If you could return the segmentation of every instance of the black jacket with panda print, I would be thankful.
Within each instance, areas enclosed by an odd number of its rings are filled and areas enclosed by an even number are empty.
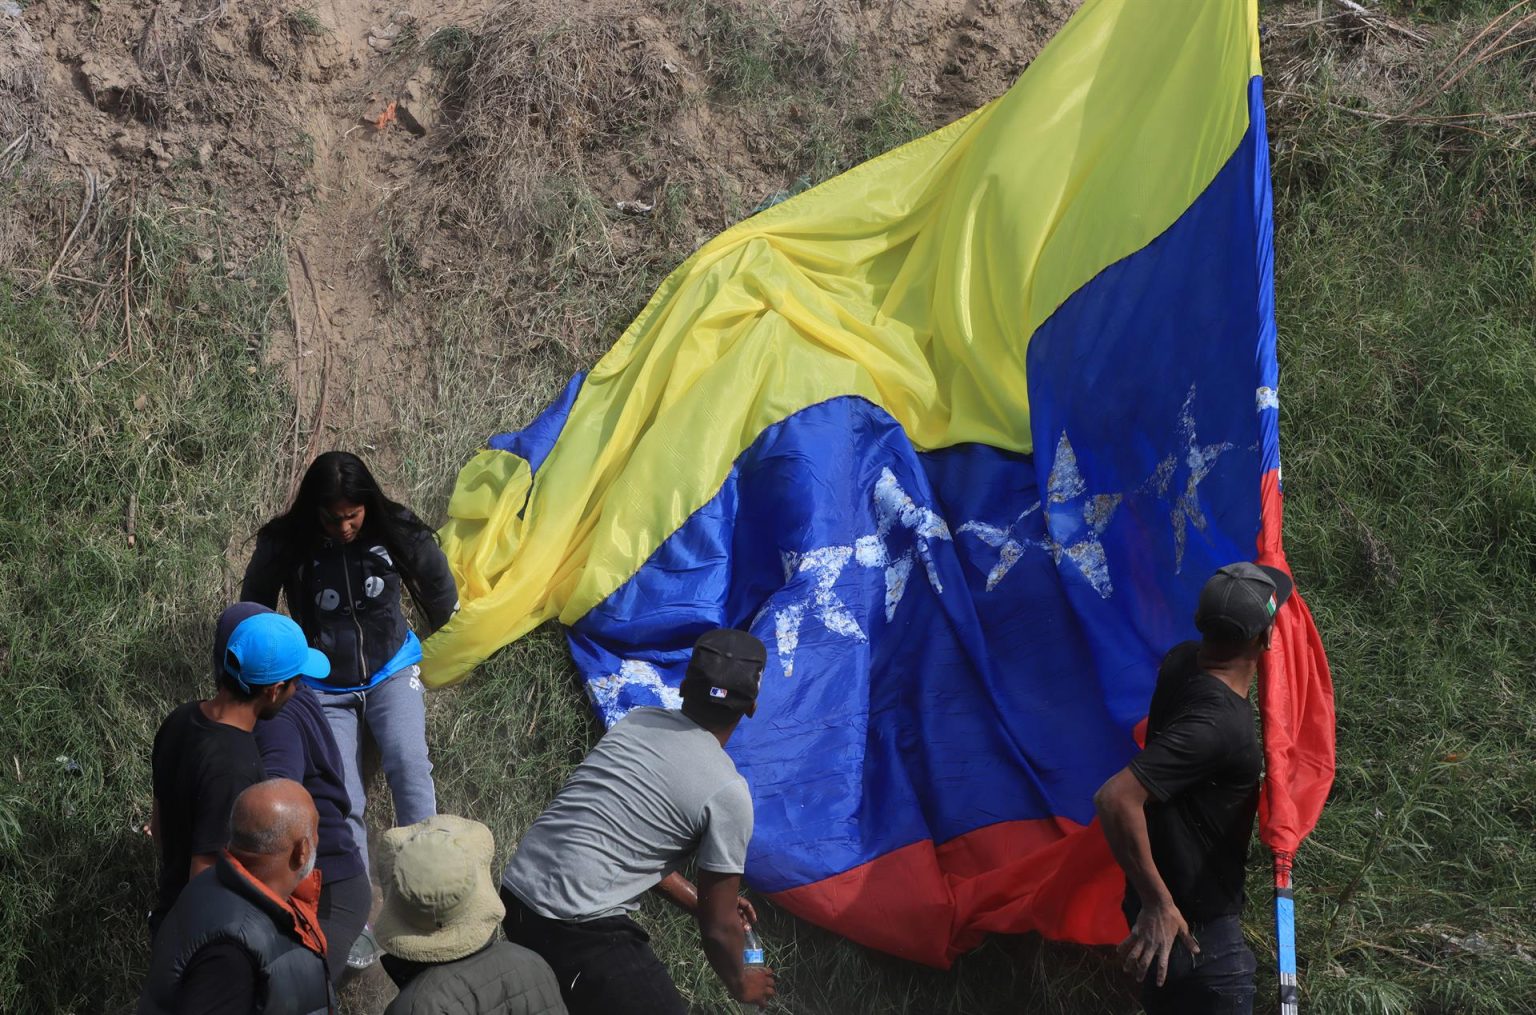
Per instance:
[[[446,558],[429,529],[411,529],[404,546],[388,548],[379,532],[366,524],[352,543],[323,539],[315,553],[298,560],[274,538],[260,534],[241,586],[241,599],[277,609],[279,592],[285,597],[289,613],[302,626],[311,646],[325,652],[333,667],[325,685],[336,688],[361,687],[396,654],[405,641],[409,627],[402,611],[402,585],[407,587],[429,626],[428,634],[445,624],[458,607],[457,591]]]

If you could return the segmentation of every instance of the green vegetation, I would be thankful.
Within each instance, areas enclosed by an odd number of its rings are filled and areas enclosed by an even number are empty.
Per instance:
[[[292,30],[299,35],[310,37],[320,37],[329,35],[331,30],[320,18],[315,10],[311,7],[297,7],[288,11],[287,16],[288,23]]]
[[[1536,173],[1528,121],[1443,117],[1519,111],[1530,73],[1519,51],[1474,64],[1441,95],[1437,89],[1480,24],[1460,25],[1385,80],[1383,99],[1337,68],[1364,58],[1348,24],[1329,22],[1279,36],[1270,60],[1288,550],[1333,662],[1339,709],[1339,776],[1333,799],[1296,867],[1303,998],[1309,1013],[1524,1012],[1536,992],[1536,771],[1529,746],[1536,732],[1536,595],[1536,344]],[[216,216],[140,203],[97,206],[83,231],[93,252],[47,278],[75,211],[72,197],[29,185],[44,237],[0,268],[0,673],[12,693],[0,734],[0,1011],[94,1011],[119,1007],[135,996],[145,960],[141,919],[150,894],[148,748],[160,716],[205,686],[208,626],[234,589],[249,533],[284,497],[304,434],[270,348],[289,328],[281,239],[241,264],[228,264]],[[438,519],[457,468],[487,433],[526,423],[577,368],[590,363],[696,240],[707,181],[679,178],[661,187],[638,252],[611,239],[618,217],[579,175],[542,171],[473,228],[523,228],[517,273],[457,280],[433,319],[431,364],[381,444],[393,452],[385,485]],[[763,905],[763,933],[782,986],[781,1013],[1128,1012],[1134,1003],[1106,953],[1033,940],[993,940],[946,973],[919,968],[859,948]],[[442,807],[487,820],[505,852],[597,735],[558,631],[545,628],[497,656],[464,685],[432,697],[431,728]],[[788,29],[705,0],[699,25],[724,73],[711,101],[753,110],[793,144],[784,185],[819,179],[929,128],[893,79],[847,130],[822,100],[842,49],[792,98],[775,47]],[[655,903],[641,917],[699,1011],[731,1011],[684,920]],[[519,61],[528,50],[489,53],[466,35],[437,33],[422,43],[473,112],[476,60]],[[388,278],[400,293],[441,286],[404,221],[383,245]],[[1249,926],[1260,961],[1260,1011],[1274,1011],[1266,861],[1255,849]],[[493,68],[506,91],[486,108],[543,109],[567,102],[562,92]],[[659,104],[635,121],[599,121],[565,151],[646,129]],[[1398,14],[1430,32],[1430,17],[1467,17],[1466,5],[1404,1]],[[745,213],[764,195],[736,190],[730,214]],[[1282,23],[1299,9],[1265,6]],[[1475,6],[1485,22],[1503,6]],[[4,181],[5,203],[24,190]]]
[[[1324,74],[1301,112],[1279,120],[1274,132],[1282,419],[1289,555],[1329,649],[1337,689],[1339,765],[1334,795],[1297,868],[1303,979],[1315,1010],[1362,1012],[1528,1012],[1536,992],[1536,892],[1528,873],[1536,859],[1536,767],[1530,762],[1536,703],[1531,684],[1536,598],[1525,591],[1536,562],[1536,354],[1530,316],[1536,304],[1536,161],[1529,136],[1510,123],[1378,122],[1349,112],[1361,103]],[[1528,92],[1520,63],[1497,61],[1477,66],[1455,87],[1418,111],[1422,117],[1511,112]],[[1426,77],[1404,91],[1420,95],[1461,46],[1425,55]]]
[[[4,723],[0,834],[0,1011],[86,1011],[134,995],[143,961],[143,925],[153,854],[142,828],[149,810],[147,748],[161,715],[208,683],[207,640],[213,607],[234,588],[224,563],[286,486],[292,410],[265,361],[273,319],[286,319],[283,254],[273,246],[243,265],[225,266],[212,227],[157,206],[106,212],[98,225],[105,239],[91,275],[38,288],[47,265],[12,265],[0,273],[0,457],[7,465],[0,491],[0,672],[10,690]]]

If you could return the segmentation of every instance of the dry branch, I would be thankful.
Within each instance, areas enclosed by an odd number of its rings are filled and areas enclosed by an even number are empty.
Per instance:
[[[133,196],[133,189],[130,184],[128,213],[125,236],[122,293],[125,335],[125,347],[131,359],[133,352],[133,340],[131,294],[132,249],[135,225],[135,206]]]
[[[1399,21],[1363,6],[1353,0],[1333,0],[1334,6],[1340,9],[1342,13],[1354,17],[1364,28],[1395,34],[1421,44],[1428,44],[1428,38]]]
[[[321,341],[322,359],[319,383],[319,391],[313,419],[312,427],[305,449],[304,460],[306,464],[313,459],[316,441],[323,426],[328,406],[328,393],[330,366],[330,342]],[[301,248],[295,244],[294,249],[307,282],[315,308],[317,329],[324,318],[324,313],[319,300],[317,287],[307,260]]]
[[[99,195],[95,174],[91,170],[82,168],[84,179],[84,190],[80,212],[74,226],[65,239],[56,257],[37,288],[45,286],[51,282],[63,263],[66,255],[77,236],[89,212]]]

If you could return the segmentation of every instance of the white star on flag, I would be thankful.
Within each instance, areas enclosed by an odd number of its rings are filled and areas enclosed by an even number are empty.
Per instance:
[[[877,532],[860,538],[855,545],[857,560],[864,567],[884,567],[886,583],[885,613],[888,621],[893,619],[895,611],[904,595],[915,555],[922,558],[930,584],[938,594],[943,590],[929,544],[933,539],[950,540],[951,536],[947,523],[930,509],[918,505],[905,492],[890,469],[883,469],[874,491]],[[914,534],[913,545],[898,557],[891,557],[888,537],[898,522]]]
[[[993,591],[1022,556],[1026,546],[1041,546],[1040,541],[1015,539],[1013,533],[1024,520],[1042,507],[1038,501],[1020,514],[1013,523],[1005,528],[978,521],[972,521],[962,524],[956,532],[973,534],[985,544],[999,550],[998,561],[988,574],[985,591]]]
[[[798,645],[800,628],[808,607],[828,631],[858,641],[865,641],[866,637],[846,605],[833,589],[853,554],[853,547],[846,545],[820,547],[807,553],[787,552],[783,556],[787,582],[797,573],[806,573],[813,578],[810,600],[801,600],[787,605],[775,611],[775,636],[776,646],[786,676],[793,676],[794,655]]]
[[[1192,383],[1182,408],[1179,421],[1179,432],[1184,446],[1162,460],[1147,483],[1160,496],[1166,496],[1182,461],[1188,472],[1183,490],[1176,500],[1170,514],[1175,550],[1175,573],[1181,573],[1189,527],[1205,534],[1209,524],[1200,504],[1198,488],[1213,470],[1218,459],[1235,446],[1230,441],[1203,445],[1198,441],[1192,410],[1197,388]]]
[[[592,682],[588,685],[588,693],[592,702],[602,714],[606,724],[611,725],[627,714],[627,710],[621,709],[619,701],[621,693],[629,687],[648,689],[654,693],[663,708],[676,709],[681,707],[681,693],[664,682],[659,672],[652,664],[639,660],[621,660],[619,671]]]
[[[1101,597],[1107,599],[1114,591],[1104,550],[1100,537],[1109,524],[1123,498],[1122,494],[1086,494],[1087,485],[1080,472],[1075,453],[1064,431],[1059,440],[1048,483],[1046,503],[1047,538],[1045,546],[1058,564],[1064,554]]]
[[[876,533],[859,537],[853,545],[832,545],[804,552],[783,553],[786,583],[800,573],[812,577],[809,595],[774,609],[775,645],[785,676],[792,676],[801,629],[807,616],[814,616],[829,632],[861,643],[868,638],[834,588],[851,559],[863,567],[883,568],[886,588],[885,609],[887,621],[891,620],[906,590],[915,558],[921,558],[930,583],[938,594],[943,590],[929,544],[936,539],[951,540],[948,524],[932,510],[917,504],[902,488],[891,470],[883,469],[872,493],[875,509]],[[893,554],[888,539],[898,528],[912,531],[913,544],[900,554]]]

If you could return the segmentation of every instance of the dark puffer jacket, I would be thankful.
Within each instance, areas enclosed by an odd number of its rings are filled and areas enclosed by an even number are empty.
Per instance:
[[[364,686],[394,656],[404,643],[409,627],[402,611],[402,585],[406,586],[430,625],[427,634],[446,623],[458,606],[456,587],[445,557],[430,530],[410,526],[403,546],[387,547],[380,531],[366,522],[352,543],[323,539],[315,552],[296,559],[290,549],[264,533],[259,536],[241,588],[241,599],[277,609],[279,592],[286,598],[290,615],[301,625],[311,645],[325,653],[333,668],[323,687],[344,688]]]
[[[178,997],[183,974],[201,948],[230,941],[250,954],[257,970],[257,996],[252,999],[252,1011],[266,1015],[314,1015],[335,1010],[325,958],[302,943],[294,930],[294,917],[241,875],[222,854],[212,868],[190,881],[156,933],[149,972],[138,1007],[138,1015],[170,1015],[179,1010]]]
[[[384,966],[402,989],[384,1015],[568,1015],[555,976],[545,961],[531,950],[504,941],[490,943],[468,957],[441,964],[408,963],[386,955]]]

